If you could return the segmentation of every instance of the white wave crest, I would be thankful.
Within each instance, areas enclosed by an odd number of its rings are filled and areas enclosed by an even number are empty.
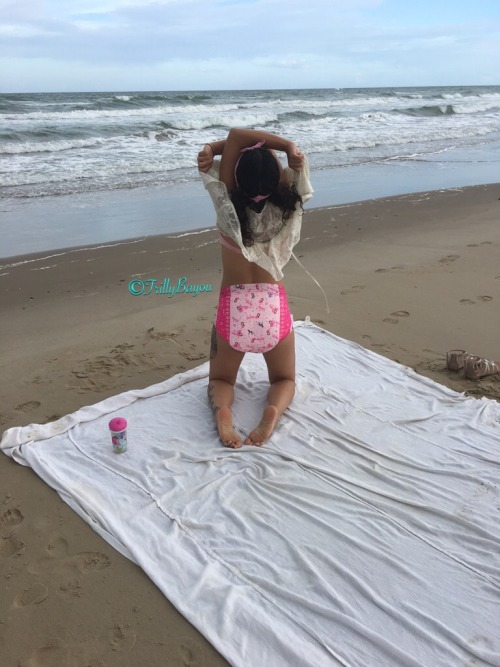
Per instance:
[[[482,88],[394,90],[386,95],[382,90],[328,91],[277,91],[274,96],[269,93],[214,93],[199,105],[188,99],[171,97],[155,98],[137,93],[113,94],[91,98],[63,96],[57,103],[50,98],[4,107],[8,114],[0,114],[0,146],[2,195],[19,197],[100,189],[135,187],[140,184],[173,183],[196,179],[196,155],[205,141],[224,139],[230,126],[263,129],[292,138],[311,158],[311,164],[327,166],[384,158],[397,154],[425,154],[442,146],[479,145],[497,142],[500,135],[500,88]],[[97,110],[96,104],[110,107]]]
[[[231,114],[211,115],[200,119],[170,120],[168,125],[172,128],[178,130],[202,130],[206,128],[215,127],[219,126],[225,128],[230,128],[235,126],[244,127],[262,126],[264,124],[277,121],[278,117],[277,113],[273,114],[268,113],[254,114],[244,113],[240,112]]]
[[[458,114],[472,114],[483,113],[491,111],[500,111],[500,100],[495,101],[497,102],[492,101],[491,103],[480,103],[458,104],[453,104],[452,107],[454,112]]]
[[[167,115],[178,115],[195,114],[202,115],[208,112],[213,113],[233,111],[238,109],[238,105],[234,104],[227,105],[187,105],[180,108],[175,106],[167,105],[156,107],[148,107],[133,109],[108,109],[104,110],[88,109],[83,109],[60,112],[42,111],[19,114],[4,114],[3,120],[12,122],[35,121],[43,122],[64,121],[98,121],[102,119],[125,119],[133,117],[159,117]]]
[[[27,153],[33,153],[58,152],[65,151],[77,148],[88,148],[102,144],[106,141],[101,138],[91,138],[93,139],[71,140],[62,140],[50,142],[38,142],[18,144],[8,143],[0,147],[0,154],[13,155]]]

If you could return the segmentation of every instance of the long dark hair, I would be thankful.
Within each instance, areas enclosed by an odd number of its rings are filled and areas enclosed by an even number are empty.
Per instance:
[[[264,148],[256,148],[242,153],[236,168],[235,174],[238,187],[232,191],[230,196],[239,219],[243,242],[246,247],[252,246],[255,240],[248,216],[248,209],[261,213],[266,201],[282,209],[282,217],[283,225],[292,216],[298,204],[302,205],[302,200],[294,185],[290,186],[280,184],[280,170],[275,157],[270,151]],[[252,199],[259,195],[263,196],[269,195],[266,199],[256,202]]]

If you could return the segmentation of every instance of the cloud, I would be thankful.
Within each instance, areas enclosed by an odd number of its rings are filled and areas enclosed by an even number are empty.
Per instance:
[[[34,37],[39,38],[43,36],[53,37],[58,33],[47,30],[42,27],[34,25],[16,24],[4,24],[0,26],[0,35],[6,38],[20,39],[21,38],[32,38]]]
[[[25,74],[36,66],[39,81],[64,86],[66,66],[71,62],[73,75],[68,81],[78,88],[78,80],[87,81],[90,73],[102,73],[94,80],[105,88],[115,89],[116,81],[130,81],[123,88],[143,88],[154,73],[164,72],[183,89],[194,87],[291,87],[360,85],[404,85],[403,65],[409,71],[407,84],[456,83],[482,76],[491,78],[495,69],[500,72],[500,21],[496,15],[489,20],[477,10],[477,19],[465,21],[467,3],[456,0],[449,22],[433,12],[439,3],[423,0],[417,6],[388,0],[238,0],[160,0],[144,3],[128,0],[49,0],[42,2],[0,0],[3,19],[1,55],[19,68],[18,86],[25,75],[26,87],[36,79]],[[7,87],[7,77],[2,74],[1,88]],[[484,0],[476,0],[475,7],[479,7]],[[104,71],[110,77],[105,84]],[[405,15],[404,4],[411,14]]]

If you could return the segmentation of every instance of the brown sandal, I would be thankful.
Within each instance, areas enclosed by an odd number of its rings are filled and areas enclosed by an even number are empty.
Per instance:
[[[457,371],[461,370],[470,359],[477,358],[474,357],[464,350],[452,350],[446,353],[446,365],[449,370]]]
[[[475,380],[487,376],[500,373],[500,363],[478,357],[472,357],[466,361],[464,368],[465,378]]]

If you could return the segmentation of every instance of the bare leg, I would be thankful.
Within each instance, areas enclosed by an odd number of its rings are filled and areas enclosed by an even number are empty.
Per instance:
[[[234,397],[234,389],[232,385],[223,380],[214,379],[209,381],[208,388],[208,395],[221,441],[226,446],[234,448],[241,448],[241,439],[235,430],[232,421],[232,414],[231,407]]]
[[[213,326],[210,355],[210,368],[208,390],[208,395],[221,441],[226,446],[233,448],[238,448],[242,446],[240,435],[235,431],[232,421],[232,413],[231,408],[234,398],[234,386],[238,370],[244,354],[235,350],[223,339],[219,335]]]
[[[261,420],[257,426],[249,435],[245,441],[245,444],[260,446],[270,437],[280,418],[292,400],[295,392],[295,356],[294,333],[293,331],[272,350],[264,355],[268,368],[270,387],[267,397],[268,404],[264,410]]]

